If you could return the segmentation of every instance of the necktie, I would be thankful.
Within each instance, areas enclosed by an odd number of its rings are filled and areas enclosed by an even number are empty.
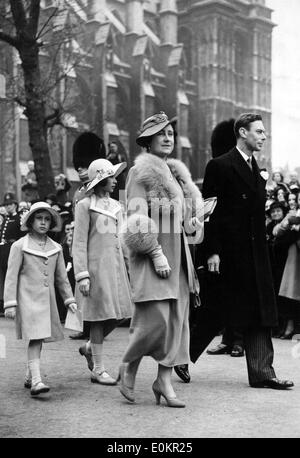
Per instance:
[[[250,157],[247,159],[247,163],[251,171],[253,171],[251,158]]]

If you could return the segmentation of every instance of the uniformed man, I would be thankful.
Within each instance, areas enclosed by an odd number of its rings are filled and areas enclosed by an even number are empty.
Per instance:
[[[4,200],[2,204],[5,208],[6,214],[3,219],[2,223],[0,227],[0,314],[3,314],[3,293],[5,277],[7,269],[7,264],[11,246],[13,242],[14,242],[24,235],[20,229],[21,224],[20,220],[20,216],[17,212],[18,204],[14,194],[11,192],[7,192],[4,196]]]
[[[99,158],[106,158],[106,151],[104,141],[97,135],[92,132],[84,132],[78,136],[73,145],[73,162],[74,168],[77,172],[81,182],[81,184],[74,194],[73,201],[74,216],[75,214],[75,207],[78,202],[86,196],[86,189],[88,182],[89,184],[88,169],[90,163]],[[72,339],[89,339],[89,326],[87,322],[84,322],[84,327],[83,331],[69,336]],[[80,302],[82,299],[82,294],[76,294],[76,299],[78,302],[80,309]]]

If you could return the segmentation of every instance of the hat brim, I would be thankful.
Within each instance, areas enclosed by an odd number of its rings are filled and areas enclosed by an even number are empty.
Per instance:
[[[87,187],[86,192],[87,193],[93,189],[96,185],[105,179],[110,177],[110,178],[114,177],[115,178],[126,169],[127,165],[127,163],[126,162],[122,162],[122,163],[114,165],[112,165],[113,171],[114,169],[114,174],[112,175],[103,176],[101,179],[97,178],[97,177],[90,182]]]
[[[7,201],[2,203],[1,206],[11,205],[12,204],[16,204],[17,206],[18,202],[17,201],[12,199],[13,200],[9,200]]]
[[[137,137],[136,142],[139,146],[144,146],[145,144],[145,139],[151,137],[156,134],[169,125],[175,126],[175,125],[177,121],[177,117],[175,117],[171,119],[150,127],[143,132]]]
[[[48,211],[54,219],[55,223],[54,227],[49,230],[52,232],[60,232],[62,228],[62,222],[61,218],[57,212],[54,209],[45,207],[41,207],[33,210],[29,210],[29,211],[25,216],[22,223],[21,227],[21,231],[28,231],[29,229],[27,225],[28,220],[34,213],[42,211]]]

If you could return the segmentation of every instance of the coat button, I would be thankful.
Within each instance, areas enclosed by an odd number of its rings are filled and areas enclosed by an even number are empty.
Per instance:
[[[48,259],[44,260],[44,264],[47,265],[48,264],[48,260],[46,260]]]
[[[48,276],[48,272],[46,271],[44,271],[44,275],[47,276]]]
[[[44,286],[46,287],[50,286],[49,285],[48,281],[44,281]]]

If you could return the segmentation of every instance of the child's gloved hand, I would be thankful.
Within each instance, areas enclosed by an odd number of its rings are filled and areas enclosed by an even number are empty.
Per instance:
[[[11,319],[15,319],[16,315],[16,307],[10,307],[5,310],[5,318]]]
[[[90,291],[90,282],[89,278],[86,278],[79,281],[79,289],[81,293],[85,296],[88,296]]]
[[[76,303],[74,301],[72,304],[71,302],[68,306],[71,311],[71,312],[75,313],[76,312],[78,308]]]

